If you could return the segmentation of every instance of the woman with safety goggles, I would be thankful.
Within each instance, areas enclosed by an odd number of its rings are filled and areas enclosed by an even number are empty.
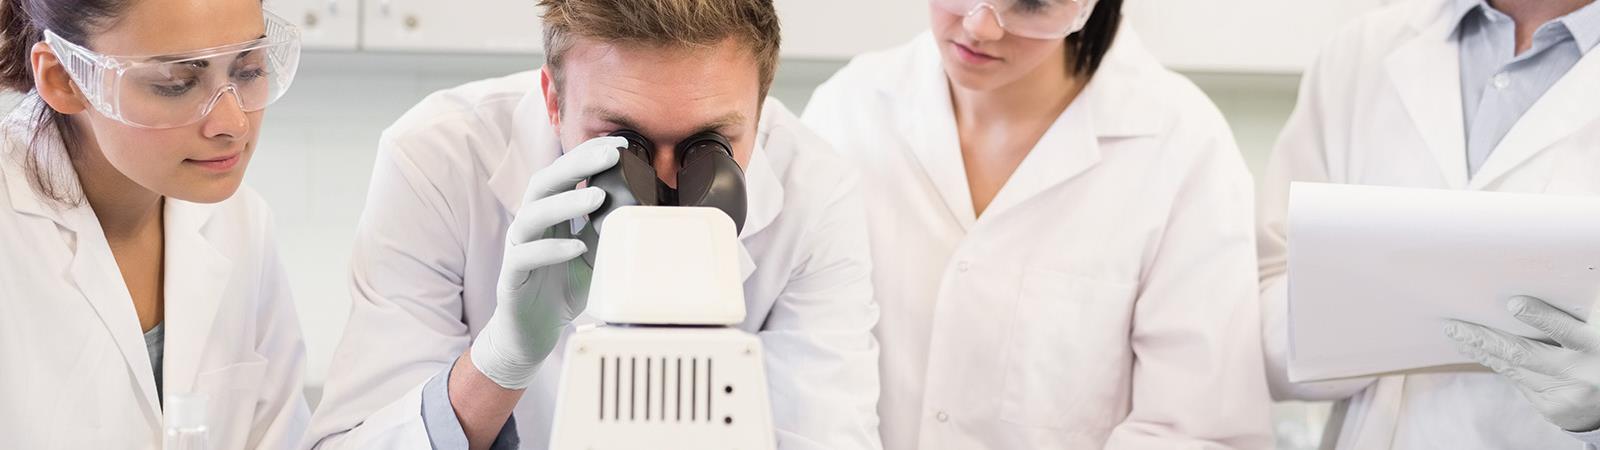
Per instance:
[[[299,59],[299,31],[264,10],[258,0],[2,0],[0,8],[0,85],[25,97],[0,125],[0,400],[0,433],[7,448],[119,449],[160,447],[165,423],[205,428],[210,449],[293,448],[301,437],[309,413],[302,394],[303,340],[272,234],[270,213],[259,196],[239,186],[255,148],[265,108],[283,95],[293,80]],[[174,409],[180,395],[192,407]]]
[[[1252,182],[1225,122],[1212,103],[1186,79],[1163,68],[1120,18],[1121,0],[929,0],[933,30],[898,48],[859,56],[815,92],[803,119],[862,168],[874,264],[874,289],[883,312],[876,333],[881,345],[881,434],[887,449],[1152,448],[1270,448],[1269,404],[1261,361],[1252,220]]]

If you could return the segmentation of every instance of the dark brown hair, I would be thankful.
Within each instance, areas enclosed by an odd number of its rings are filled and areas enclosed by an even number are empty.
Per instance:
[[[35,44],[43,40],[44,30],[50,30],[62,38],[81,45],[86,44],[90,35],[106,28],[126,7],[130,0],[0,0],[0,88],[37,97],[30,55]],[[61,186],[59,174],[72,169],[67,161],[76,156],[77,138],[69,117],[39,103],[38,110],[29,130],[28,147],[23,163],[35,188],[48,198],[71,205],[80,204],[81,196],[78,186]],[[47,150],[38,143],[51,131],[57,133],[69,158],[49,158],[37,153]],[[24,101],[23,106],[27,106],[32,102]],[[52,167],[63,164],[68,167]]]
[[[539,6],[543,7],[544,44],[547,62],[552,71],[557,87],[562,86],[561,63],[566,52],[573,46],[575,37],[584,37],[606,42],[671,47],[693,47],[711,45],[728,38],[735,38],[750,51],[758,63],[760,98],[766,97],[774,78],[779,57],[780,33],[779,20],[772,0],[539,0]]]
[[[1091,76],[1095,74],[1114,41],[1121,22],[1122,0],[1100,0],[1082,30],[1066,38],[1067,54],[1073,57],[1068,68],[1073,74],[1081,76]]]

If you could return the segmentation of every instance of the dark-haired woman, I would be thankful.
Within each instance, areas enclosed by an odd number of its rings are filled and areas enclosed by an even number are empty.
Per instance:
[[[285,93],[299,60],[299,34],[291,25],[265,12],[258,0],[2,0],[0,12],[0,84],[26,98],[0,125],[0,401],[0,447],[22,449],[154,449],[162,446],[164,425],[181,426],[189,439],[201,428],[211,449],[282,449],[297,446],[309,414],[302,393],[303,344],[286,281],[270,231],[271,218],[261,199],[240,185],[258,137],[264,108]]]
[[[882,345],[881,433],[887,449],[1069,449],[1270,448],[1269,403],[1261,360],[1252,225],[1252,182],[1223,118],[1199,89],[1159,64],[1120,19],[1120,0],[931,0],[932,31],[899,48],[859,57],[817,90],[803,119],[862,168],[875,270],[874,285],[883,315],[875,332]]]

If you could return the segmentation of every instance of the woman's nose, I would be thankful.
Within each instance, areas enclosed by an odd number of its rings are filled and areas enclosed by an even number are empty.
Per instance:
[[[214,101],[213,106],[203,121],[203,132],[207,138],[238,138],[244,136],[248,131],[249,123],[247,115],[242,109],[237,92],[230,88],[221,93]]]
[[[1000,16],[993,6],[986,3],[982,3],[963,19],[963,27],[976,41],[992,41],[1001,39],[1005,32],[1000,22]]]

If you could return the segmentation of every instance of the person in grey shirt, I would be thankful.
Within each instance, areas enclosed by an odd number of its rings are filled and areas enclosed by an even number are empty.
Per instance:
[[[1463,15],[1457,30],[1460,49],[1462,96],[1465,123],[1469,174],[1475,174],[1495,148],[1517,122],[1550,88],[1573,68],[1581,58],[1600,44],[1600,7],[1592,2],[1577,11],[1539,25],[1532,33],[1531,39],[1518,39],[1527,27],[1493,6],[1486,0],[1461,0],[1476,3]]]
[[[1538,292],[1487,292],[1460,301],[1499,301],[1537,340],[1466,322],[1440,321],[1438,333],[1454,341],[1461,352],[1487,368],[1450,367],[1327,381],[1295,382],[1288,379],[1287,267],[1290,255],[1288,217],[1290,183],[1305,182],[1600,196],[1600,57],[1594,54],[1600,39],[1600,6],[1593,0],[1412,0],[1395,3],[1360,19],[1331,40],[1305,75],[1296,109],[1280,137],[1258,191],[1258,248],[1262,286],[1264,347],[1272,396],[1278,400],[1338,401],[1322,447],[1341,449],[1600,449],[1600,329],[1536,299],[1515,295]],[[1350,333],[1361,333],[1361,324],[1350,324]]]

